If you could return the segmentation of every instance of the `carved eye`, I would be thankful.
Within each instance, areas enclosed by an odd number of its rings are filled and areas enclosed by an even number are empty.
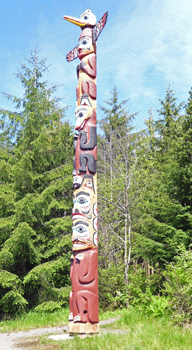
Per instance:
[[[81,204],[82,205],[88,203],[88,199],[87,201],[86,197],[82,196],[77,199],[77,203]]]
[[[88,20],[89,18],[89,16],[85,15],[83,17],[84,20]]]
[[[86,232],[86,229],[82,226],[80,226],[75,229],[80,233]]]
[[[77,227],[76,225],[75,232],[76,230],[76,235],[80,237],[84,237],[89,235],[88,228],[86,228],[86,227],[82,225],[78,225]]]
[[[89,49],[91,46],[91,38],[89,37],[82,37],[79,41],[79,48],[84,49]]]
[[[86,115],[86,111],[79,111],[76,116],[78,118],[82,118]]]
[[[92,181],[90,180],[87,181],[87,186],[91,188],[92,188]]]
[[[87,40],[85,38],[81,43],[81,44],[86,45],[87,44]]]

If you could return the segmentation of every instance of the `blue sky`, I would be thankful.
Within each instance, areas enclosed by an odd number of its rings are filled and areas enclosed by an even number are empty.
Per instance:
[[[41,50],[40,57],[47,58],[50,65],[49,72],[46,76],[51,85],[62,84],[56,96],[65,96],[63,104],[70,106],[67,112],[67,117],[70,121],[71,125],[75,125],[75,87],[77,83],[76,70],[78,60],[68,63],[65,58],[66,54],[77,44],[81,29],[63,19],[63,14],[78,17],[86,9],[91,9],[98,21],[105,12],[109,12],[108,22],[98,40],[97,59],[97,70],[98,104],[103,105],[103,101],[107,100],[110,96],[110,92],[115,84],[119,92],[119,98],[123,100],[129,98],[129,107],[130,113],[140,112],[136,117],[135,123],[139,128],[143,126],[144,119],[148,118],[148,112],[151,108],[156,119],[157,115],[156,110],[160,107],[159,100],[164,98],[164,93],[169,83],[175,91],[179,102],[187,100],[189,91],[192,85],[192,0],[186,0],[123,0],[71,1],[63,0],[48,0],[18,1],[8,0],[1,8],[0,37],[0,91],[22,97],[22,88],[20,83],[14,75],[20,67],[19,62],[23,63],[25,58],[29,57],[30,51],[38,44]],[[13,109],[12,105],[0,94],[0,107]],[[98,120],[102,115],[98,108]]]

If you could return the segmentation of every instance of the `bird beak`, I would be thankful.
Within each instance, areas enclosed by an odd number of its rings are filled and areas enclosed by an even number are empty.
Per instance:
[[[81,20],[81,19],[69,16],[63,16],[65,20],[66,20],[80,27],[84,27],[87,23],[87,22]]]

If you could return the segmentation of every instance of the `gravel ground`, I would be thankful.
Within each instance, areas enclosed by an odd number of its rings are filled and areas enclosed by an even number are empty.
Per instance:
[[[53,327],[34,329],[26,331],[13,332],[9,333],[0,333],[0,350],[21,350],[21,347],[17,347],[18,340],[19,341],[22,337],[22,340],[25,339],[32,337],[37,337],[37,341],[38,341],[38,337],[47,334],[60,334],[67,330],[67,326],[62,326],[58,327]],[[117,318],[113,318],[106,320],[100,321],[99,325],[104,325],[112,323],[116,321],[120,317],[115,317]],[[111,331],[110,330],[102,330],[102,333],[106,333]],[[23,349],[26,350],[28,349]]]

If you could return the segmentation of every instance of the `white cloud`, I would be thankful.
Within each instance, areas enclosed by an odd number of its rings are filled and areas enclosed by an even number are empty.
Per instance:
[[[159,99],[159,90],[160,84],[164,91],[169,83],[174,83],[174,89],[182,95],[186,94],[190,87],[192,79],[192,43],[191,39],[192,35],[192,4],[191,0],[158,0],[150,1],[147,0],[138,2],[137,6],[130,15],[126,11],[126,7],[125,3],[120,6],[115,23],[115,25],[108,33],[107,39],[109,43],[107,48],[105,48],[104,54],[107,59],[107,67],[102,69],[106,74],[110,74],[109,67],[113,67],[115,71],[115,77],[120,85],[126,89],[132,98],[138,98],[144,96],[149,100]]]

